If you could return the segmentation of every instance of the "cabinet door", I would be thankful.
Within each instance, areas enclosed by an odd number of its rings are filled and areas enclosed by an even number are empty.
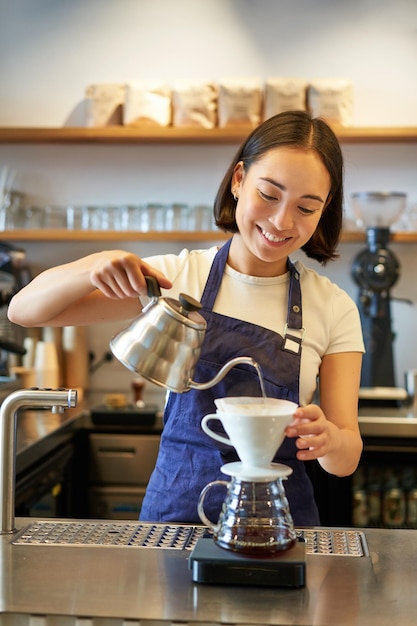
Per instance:
[[[159,447],[160,435],[108,434],[91,434],[89,438],[90,465],[89,472],[90,483],[116,485],[146,485],[155,465]]]
[[[128,520],[133,521],[137,521],[140,513],[142,503],[145,493],[146,487],[122,487],[117,485],[115,486],[94,486],[90,488],[89,495],[89,516],[95,519]]]

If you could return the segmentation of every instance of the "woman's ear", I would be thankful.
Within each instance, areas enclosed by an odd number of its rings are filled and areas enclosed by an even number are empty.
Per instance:
[[[233,195],[238,195],[239,189],[242,181],[244,177],[244,166],[242,161],[239,161],[235,166],[233,172],[231,184],[231,190]]]

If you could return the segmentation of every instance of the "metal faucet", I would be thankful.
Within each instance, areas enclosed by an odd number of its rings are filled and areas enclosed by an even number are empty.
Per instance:
[[[66,408],[74,408],[77,403],[77,391],[69,389],[23,389],[11,393],[3,401],[0,407],[0,527],[0,534],[9,534],[16,531],[14,523],[15,511],[15,486],[17,411],[23,407],[32,407],[51,408],[53,412],[62,411]]]

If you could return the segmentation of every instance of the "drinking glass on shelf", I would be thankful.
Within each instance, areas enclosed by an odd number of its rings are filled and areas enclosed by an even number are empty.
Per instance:
[[[165,205],[160,203],[149,203],[145,206],[148,214],[148,231],[163,231],[165,228]]]
[[[209,231],[214,229],[214,220],[213,216],[212,209],[209,205],[200,204],[194,206],[190,208],[188,220],[188,230],[197,231]]]
[[[0,197],[0,231],[4,231],[14,229],[24,228],[25,216],[25,211],[22,204],[23,194],[16,192],[10,192],[5,194],[2,199]]]
[[[50,229],[57,229],[66,228],[67,224],[67,212],[66,207],[55,205],[47,205],[44,210],[44,227]]]
[[[137,205],[132,205],[128,206],[127,211],[127,230],[140,232],[149,230],[148,219],[147,207],[141,204]]]
[[[109,205],[107,206],[102,206],[99,208],[101,219],[101,230],[107,230],[122,231],[127,229],[128,223],[128,209],[127,205]]]
[[[66,226],[68,230],[81,230],[88,229],[88,207],[72,205],[68,205],[66,209]]]
[[[101,230],[101,208],[97,206],[84,206],[82,209],[82,230]]]
[[[165,213],[165,230],[170,231],[183,231],[188,229],[188,214],[189,206],[184,203],[173,203],[166,206]]]
[[[28,229],[36,229],[45,227],[45,212],[43,207],[35,206],[28,206],[25,210],[24,227]]]

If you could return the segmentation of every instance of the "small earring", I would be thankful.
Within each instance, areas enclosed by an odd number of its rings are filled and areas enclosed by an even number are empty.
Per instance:
[[[233,192],[233,196],[235,201],[237,202],[238,201],[238,197],[235,192]]]

